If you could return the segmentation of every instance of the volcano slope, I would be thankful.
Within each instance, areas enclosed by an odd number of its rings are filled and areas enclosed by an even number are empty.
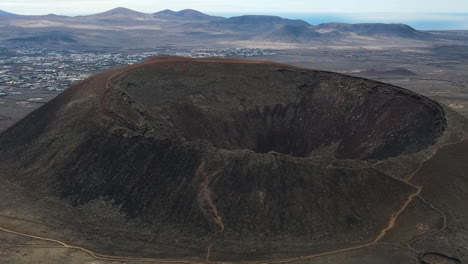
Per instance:
[[[116,260],[134,260],[161,261],[165,259],[194,262],[215,261],[249,261],[275,263],[295,262],[312,263],[417,263],[434,259],[456,263],[467,261],[468,231],[466,203],[468,196],[468,161],[467,121],[451,110],[422,96],[401,88],[361,78],[273,63],[218,59],[189,59],[173,57],[158,57],[141,64],[120,68],[96,75],[72,87],[7,130],[0,137],[0,159],[2,166],[2,182],[22,187],[23,196],[35,195],[23,208],[30,208],[38,222],[59,226],[66,233],[42,231],[41,236],[71,243],[100,254],[101,259],[113,260],[110,255],[135,256]],[[0,216],[18,217],[18,197],[9,197],[5,186],[5,197],[0,205]],[[36,231],[3,221],[2,230],[39,236]],[[119,217],[126,220],[117,227],[126,232],[111,228]],[[104,211],[88,205],[101,202],[107,207]],[[79,234],[89,234],[85,240]]]

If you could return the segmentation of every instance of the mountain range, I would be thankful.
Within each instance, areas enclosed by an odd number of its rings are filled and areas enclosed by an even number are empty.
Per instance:
[[[142,48],[157,45],[189,45],[202,46],[207,43],[214,45],[237,44],[247,41],[264,43],[313,44],[360,45],[364,43],[385,44],[396,39],[400,42],[417,41],[427,41],[441,38],[436,34],[419,31],[405,24],[393,24],[371,23],[361,24],[327,23],[316,25],[312,25],[302,20],[282,18],[278,16],[260,15],[246,15],[227,18],[218,16],[212,16],[195,10],[187,9],[179,11],[165,10],[154,13],[143,13],[120,7],[108,11],[92,15],[71,17],[51,14],[38,16],[26,16],[0,11],[0,40],[0,44],[9,45],[53,45],[81,47],[127,47]],[[60,36],[66,36],[66,40],[62,41]],[[52,41],[43,41],[52,37]]]

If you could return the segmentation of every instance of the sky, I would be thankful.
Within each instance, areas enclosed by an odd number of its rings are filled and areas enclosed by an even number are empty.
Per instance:
[[[315,25],[321,22],[346,22],[350,23],[367,22],[406,23],[424,29],[428,26],[432,29],[468,29],[468,0],[388,0],[384,1],[366,0],[237,0],[233,1],[199,0],[172,0],[168,1],[156,0],[0,0],[0,10],[27,15],[39,15],[52,13],[62,15],[82,15],[98,13],[117,7],[124,7],[147,13],[152,13],[166,9],[176,10],[187,9],[195,9],[209,14],[229,16],[248,14],[269,14],[292,18],[301,18]]]

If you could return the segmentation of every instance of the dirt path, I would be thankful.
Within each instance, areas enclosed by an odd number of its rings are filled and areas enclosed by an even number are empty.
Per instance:
[[[434,210],[438,212],[443,216],[444,224],[442,228],[436,231],[424,235],[406,243],[397,245],[407,246],[411,249],[410,244],[416,241],[424,238],[435,233],[443,231],[447,226],[447,219],[444,213],[420,196],[423,186],[416,186],[410,182],[413,176],[423,168],[424,164],[434,156],[439,150],[448,146],[460,143],[465,139],[443,146],[433,152],[427,159],[423,160],[416,170],[403,180],[403,179],[387,176],[414,187],[416,191],[410,194],[405,202],[398,211],[394,212],[391,216],[386,227],[380,231],[378,235],[372,242],[340,249],[323,252],[315,254],[297,257],[281,259],[250,262],[248,263],[257,263],[261,264],[272,263],[287,263],[297,261],[309,260],[315,258],[353,251],[377,245],[387,245],[384,243],[379,243],[386,235],[388,231],[394,228],[399,217],[407,208],[416,197],[420,198],[424,202],[430,206]],[[112,261],[145,262],[160,263],[177,263],[196,264],[209,262],[212,244],[208,247],[206,260],[195,261],[180,259],[141,258],[116,256],[101,254],[85,248],[76,246],[70,245],[62,241],[49,238],[20,232],[0,226],[0,231],[24,237],[55,243],[64,248],[77,250],[86,253],[97,260]],[[219,232],[223,231],[224,227],[215,207],[210,201],[210,196],[206,194],[202,196],[212,210],[214,221],[220,228]],[[113,89],[109,81],[114,75],[107,80],[106,89]],[[202,190],[208,193],[204,188],[208,186],[202,186]],[[214,172],[212,176],[219,172]],[[209,180],[210,176],[205,179]]]

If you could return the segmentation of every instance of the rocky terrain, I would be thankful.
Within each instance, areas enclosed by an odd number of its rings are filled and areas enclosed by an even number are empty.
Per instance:
[[[92,257],[106,261],[138,261],[195,263],[213,261],[270,263],[463,263],[467,261],[467,214],[463,207],[467,197],[466,164],[468,121],[450,109],[416,93],[394,86],[361,78],[275,63],[224,59],[190,59],[166,56],[101,73],[75,85],[0,134],[0,178],[5,185],[0,211],[1,227],[4,232],[44,242],[62,242],[61,246],[88,253]],[[14,222],[10,219],[24,219],[48,226],[40,231]],[[16,253],[8,253],[4,258],[13,261]]]

